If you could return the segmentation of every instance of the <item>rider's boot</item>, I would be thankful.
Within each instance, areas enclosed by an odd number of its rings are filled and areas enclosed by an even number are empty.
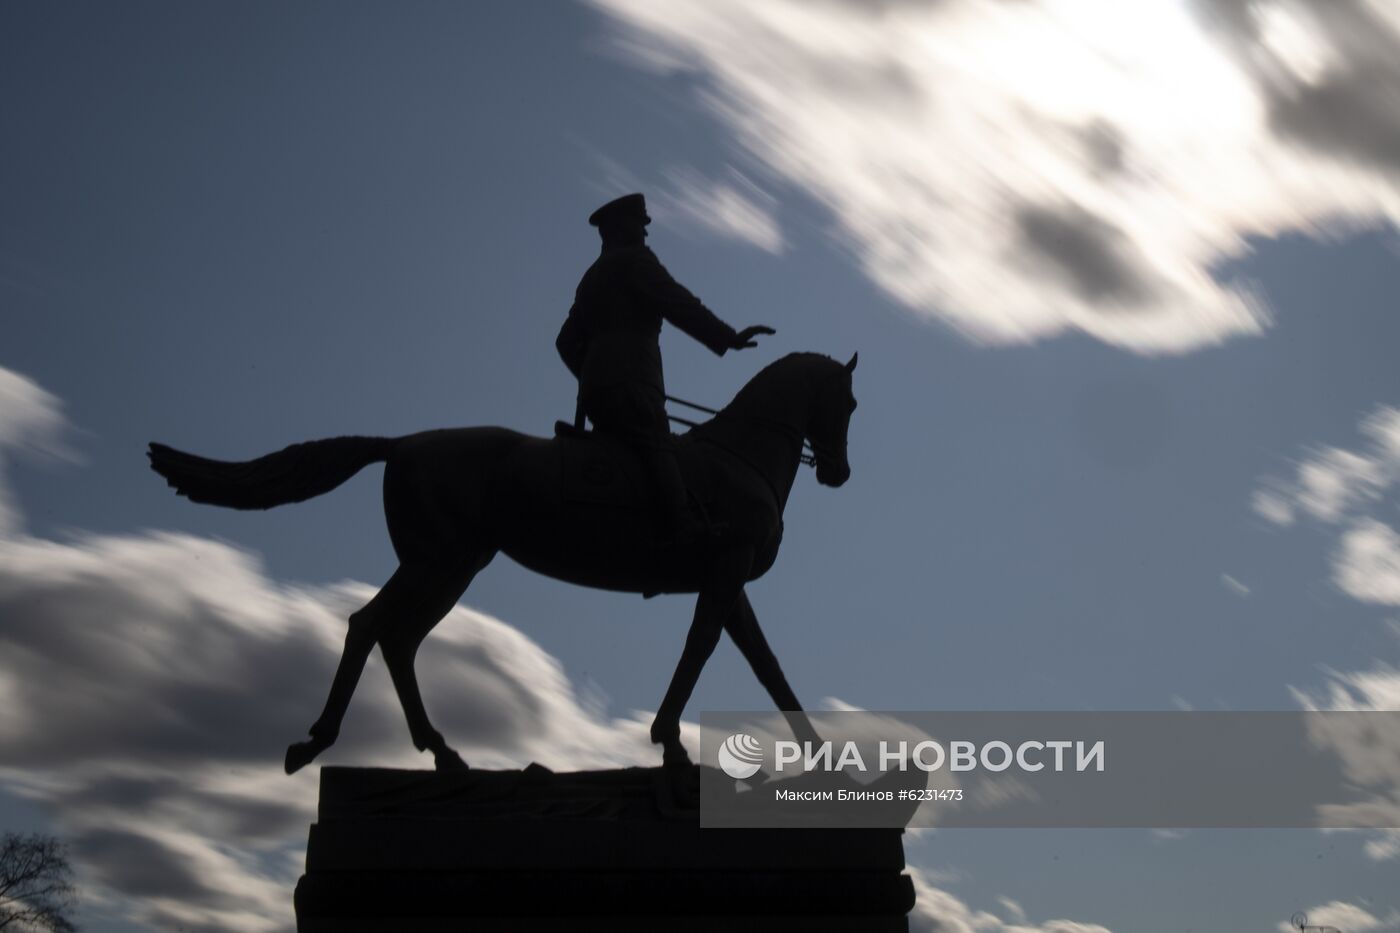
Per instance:
[[[712,532],[710,524],[690,506],[689,499],[674,451],[666,444],[650,450],[648,459],[657,489],[658,531],[658,543],[665,547],[681,546],[709,536]]]

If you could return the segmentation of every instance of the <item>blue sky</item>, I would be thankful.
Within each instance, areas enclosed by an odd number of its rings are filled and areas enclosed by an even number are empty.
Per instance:
[[[1399,294],[1400,21],[1379,2],[1143,2],[1134,21],[1086,3],[605,3],[592,4],[6,5],[0,12],[0,341],[1,547],[0,694],[15,698],[0,724],[0,825],[44,827],[73,839],[97,931],[134,923],[282,930],[315,785],[279,775],[280,750],[315,718],[347,613],[393,570],[374,469],[326,498],[262,515],[218,511],[178,500],[144,466],[146,440],[236,459],[312,437],[494,423],[540,434],[572,411],[573,387],[551,344],[597,241],[584,219],[603,200],[632,189],[649,193],[655,249],[674,274],[730,323],[778,328],[758,349],[717,359],[675,332],[662,341],[673,393],[723,402],[760,366],[793,349],[860,356],[848,486],[832,491],[803,476],[788,507],[784,553],[750,595],[799,698],[879,709],[1278,709],[1303,703],[1398,708],[1400,443]],[[1351,932],[1397,927],[1397,840],[1365,834],[948,831],[909,840],[929,929],[1165,931],[1274,928],[1299,908]],[[566,766],[652,760],[643,734],[684,638],[690,602],[587,592],[533,576],[501,559],[479,578],[424,651],[427,699],[471,761]],[[417,764],[379,667],[372,664],[332,762]],[[689,710],[764,708],[768,701],[728,644],[707,667]],[[140,853],[174,882],[123,866]]]

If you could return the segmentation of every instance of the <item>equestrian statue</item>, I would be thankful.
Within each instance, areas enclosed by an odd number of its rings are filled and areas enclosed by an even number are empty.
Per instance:
[[[728,633],[801,739],[817,739],[762,632],[744,588],[773,566],[782,540],[782,514],[801,464],[814,464],[818,483],[837,488],[850,478],[846,436],[856,402],[851,390],[856,357],[845,363],[814,353],[792,353],[763,368],[723,409],[677,438],[668,429],[658,339],[662,319],[670,321],[718,353],[750,346],[771,328],[730,329],[673,279],[643,242],[647,218],[641,194],[604,204],[590,219],[603,237],[603,252],[582,279],[556,348],[580,383],[579,408],[596,430],[561,424],[549,439],[497,427],[439,429],[398,437],[347,436],[299,443],[251,461],[231,462],[198,457],[155,442],[148,447],[149,464],[181,495],[195,502],[253,511],[298,502],[329,492],[372,463],[384,462],[383,495],[387,530],[400,565],[375,596],[351,616],[341,657],[322,713],[303,740],[287,748],[284,765],[290,775],[333,744],[369,653],[379,645],[417,749],[432,751],[438,770],[467,767],[429,720],[413,665],[419,645],[498,552],[541,574],[584,586],[643,594],[697,593],[694,615],[679,662],[650,729],[669,773],[693,770],[680,738],[680,716],[722,631]]]

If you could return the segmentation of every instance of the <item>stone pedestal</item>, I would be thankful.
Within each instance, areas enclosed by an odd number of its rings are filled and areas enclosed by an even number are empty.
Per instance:
[[[700,829],[696,813],[671,809],[660,768],[558,773],[533,765],[523,770],[444,773],[382,769],[322,768],[318,820],[311,828],[305,870],[294,894],[299,931],[694,930],[757,931],[905,931],[914,894],[904,867],[901,830],[811,829]]]

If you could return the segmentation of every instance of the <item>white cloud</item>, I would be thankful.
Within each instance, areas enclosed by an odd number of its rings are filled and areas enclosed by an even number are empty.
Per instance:
[[[1310,908],[1304,912],[1309,926],[1332,927],[1347,933],[1367,933],[1371,931],[1393,929],[1400,920],[1400,916],[1394,915],[1384,918],[1379,918],[1357,905],[1341,901],[1334,901]],[[1277,929],[1285,933],[1297,933],[1297,928],[1286,921],[1278,923]]]
[[[896,300],[984,342],[1025,342],[1075,330],[1144,353],[1183,351],[1263,331],[1268,317],[1248,291],[1219,285],[1211,269],[1247,250],[1247,237],[1337,233],[1400,219],[1400,18],[1378,0],[1213,0],[1088,4],[1064,0],[943,0],[926,3],[787,0],[592,0],[618,25],[618,46],[641,67],[695,74],[700,102],[729,127],[745,156],[823,204],[867,275]]]
[[[1234,594],[1240,597],[1248,597],[1251,593],[1251,589],[1229,574],[1222,573],[1220,576],[1221,583]]]
[[[774,214],[775,200],[740,173],[731,171],[729,180],[713,181],[690,169],[678,168],[666,171],[667,184],[653,200],[653,211],[659,222],[673,220],[682,229],[696,229],[719,237],[741,241],[773,254],[780,254],[786,248],[782,233]]]
[[[1358,430],[1363,439],[1356,449],[1330,447],[1310,452],[1298,465],[1292,479],[1268,478],[1254,496],[1254,510],[1278,526],[1291,526],[1301,516],[1312,520],[1335,540],[1330,559],[1332,582],[1345,594],[1364,603],[1400,606],[1400,533],[1379,519],[1400,486],[1400,409],[1382,405],[1361,420]],[[1374,790],[1374,798],[1351,809],[1400,813],[1400,784],[1396,784],[1392,755],[1399,738],[1348,734],[1350,720],[1335,724],[1321,723],[1316,740],[1335,746],[1351,781]],[[1346,672],[1330,671],[1321,690],[1291,688],[1292,695],[1305,710],[1400,710],[1400,670],[1379,661],[1371,670]],[[1366,834],[1365,854],[1378,860],[1400,857],[1400,833],[1384,831]],[[1332,807],[1335,822],[1345,824],[1347,807]],[[1385,821],[1373,817],[1357,821],[1378,825]]]
[[[58,440],[64,423],[60,401],[22,375],[0,368],[0,455],[9,450],[60,456],[69,456]],[[20,516],[11,501],[4,471],[5,459],[0,456],[0,534],[20,530]]]
[[[1295,511],[1287,495],[1280,490],[1269,488],[1255,490],[1251,497],[1251,506],[1256,513],[1273,524],[1281,526],[1291,525],[1296,520]]]
[[[1059,919],[1036,923],[1028,922],[1024,911],[1015,900],[999,896],[998,901],[1011,916],[1009,922],[988,911],[975,910],[949,891],[936,887],[927,875],[915,866],[908,867],[916,892],[916,906],[909,916],[909,933],[1112,933],[1108,928],[1095,924]]]
[[[1298,470],[1297,505],[1303,512],[1320,521],[1335,522],[1341,519],[1346,513],[1377,499],[1384,486],[1382,464],[1373,459],[1340,449],[1327,449],[1319,452],[1301,464]]]
[[[1378,604],[1400,606],[1400,535],[1392,528],[1376,520],[1364,519],[1358,521],[1342,535],[1338,548],[1333,558],[1334,580],[1343,591],[1360,601]]]
[[[1369,857],[1375,860],[1380,861],[1396,858],[1400,858],[1400,830],[1385,830],[1367,841],[1364,850]]]
[[[728,166],[722,178],[710,178],[690,166],[676,165],[665,168],[656,183],[648,183],[627,167],[602,154],[593,153],[601,179],[593,185],[600,198],[609,199],[634,191],[642,191],[647,197],[648,211],[657,226],[690,237],[706,236],[743,242],[772,254],[783,253],[786,243],[776,213],[777,201],[752,180],[733,166]]]
[[[1322,805],[1319,818],[1330,825],[1393,826],[1400,815],[1400,778],[1396,774],[1395,757],[1400,738],[1392,727],[1394,719],[1368,720],[1361,718],[1318,717],[1308,720],[1310,741],[1316,746],[1333,750],[1350,786],[1367,795],[1349,804]],[[1319,690],[1289,689],[1293,697],[1305,711],[1400,711],[1400,669],[1379,662],[1371,670],[1352,672],[1329,671],[1327,683]],[[1400,830],[1364,831],[1366,856],[1378,861],[1400,857]]]
[[[1333,582],[1344,592],[1360,601],[1383,605],[1400,605],[1400,534],[1378,516],[1394,511],[1390,506],[1400,486],[1400,408],[1381,406],[1362,419],[1358,429],[1364,440],[1357,450],[1329,447],[1311,452],[1298,464],[1293,479],[1267,478],[1251,498],[1254,511],[1275,525],[1290,526],[1300,517],[1310,518],[1337,535],[1331,561]]]
[[[996,900],[1002,905],[1003,909],[1012,920],[1016,922],[1023,922],[1026,918],[1026,913],[1019,903],[1009,897],[1001,896]]]

